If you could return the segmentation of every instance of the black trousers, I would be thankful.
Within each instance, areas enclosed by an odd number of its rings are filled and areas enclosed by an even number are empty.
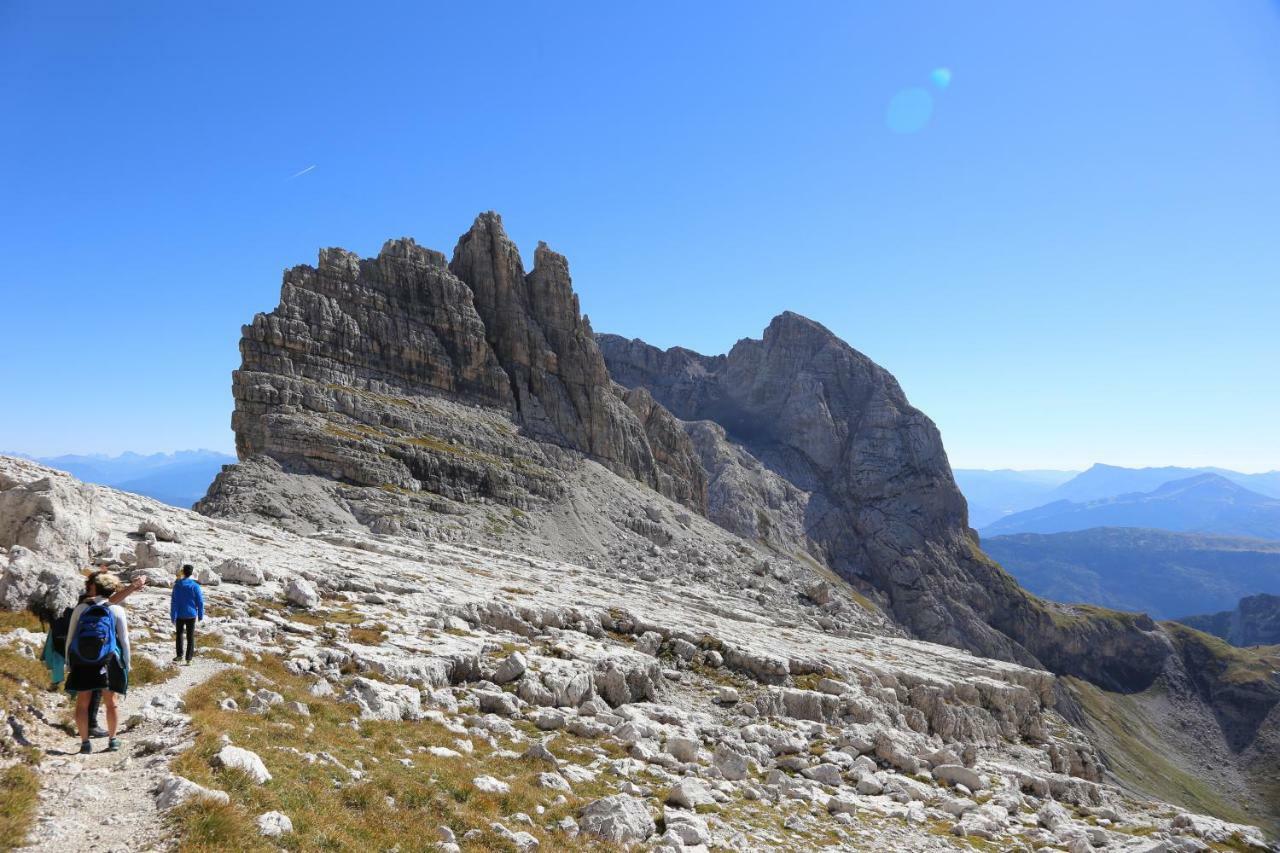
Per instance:
[[[195,618],[184,618],[176,620],[176,658],[184,658],[184,632],[186,640],[186,649],[185,660],[190,661],[194,654],[195,644],[194,640]]]

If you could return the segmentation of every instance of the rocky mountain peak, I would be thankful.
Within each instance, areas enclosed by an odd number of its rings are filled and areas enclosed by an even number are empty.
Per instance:
[[[548,468],[567,463],[558,452],[578,453],[700,511],[705,503],[705,483],[690,441],[665,412],[646,411],[643,422],[611,381],[588,322],[580,314],[566,259],[541,243],[528,275],[496,212],[482,213],[458,242],[451,260],[407,237],[386,241],[376,258],[364,259],[339,247],[321,250],[317,266],[296,266],[285,273],[280,305],[243,328],[241,368],[232,377],[236,405],[232,423],[241,460],[270,459],[219,479],[203,508],[233,512],[253,490],[247,482],[233,489],[232,480],[272,478],[276,471],[316,474],[358,487],[434,491],[455,499],[486,498],[518,506],[559,491]],[[482,407],[500,420],[452,417],[436,400]],[[297,521],[304,529],[344,515],[350,508],[328,507],[311,521]],[[288,505],[275,504],[267,514],[289,513]]]
[[[390,239],[385,242],[377,257],[379,261],[401,261],[420,266],[442,269],[447,267],[447,260],[445,255],[441,252],[420,246],[412,237],[403,237],[402,238]]]

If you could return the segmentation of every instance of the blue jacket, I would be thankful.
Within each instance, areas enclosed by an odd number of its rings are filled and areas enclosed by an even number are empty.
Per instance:
[[[172,590],[171,603],[171,621],[189,618],[204,619],[204,603],[201,585],[192,578],[182,578],[176,582]]]

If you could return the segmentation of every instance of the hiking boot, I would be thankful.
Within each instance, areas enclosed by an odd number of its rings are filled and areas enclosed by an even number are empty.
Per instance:
[[[192,662],[191,659],[187,659],[184,663],[185,666],[191,666]]]
[[[95,727],[90,730],[90,738],[102,738],[108,736],[108,731],[100,727]]]
[[[108,740],[108,745],[105,751],[110,752],[114,752],[119,751],[120,747],[119,737],[113,737]]]
[[[92,746],[90,741],[86,740],[81,743],[79,754],[83,755],[87,755],[92,753]]]
[[[175,656],[173,659],[173,663],[177,664],[181,662],[183,657],[179,656]]]

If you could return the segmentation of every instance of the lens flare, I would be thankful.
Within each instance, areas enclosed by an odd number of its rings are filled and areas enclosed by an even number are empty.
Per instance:
[[[939,67],[931,72],[930,78],[934,85],[940,90],[944,90],[949,87],[952,77],[952,73],[950,69],[945,67]]]

